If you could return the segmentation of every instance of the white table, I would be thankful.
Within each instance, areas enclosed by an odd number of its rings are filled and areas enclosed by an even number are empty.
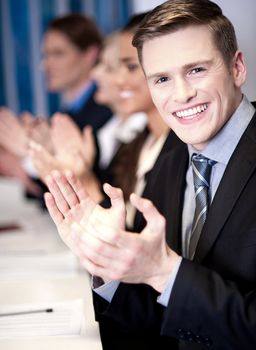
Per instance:
[[[81,335],[77,336],[43,337],[34,337],[6,339],[0,339],[0,350],[46,350],[63,350],[67,349],[78,350],[82,349],[95,350],[101,350],[102,348],[99,334],[98,325],[94,320],[94,315],[89,275],[84,271],[79,268],[76,274],[56,277],[50,274],[42,276],[33,274],[20,278],[0,279],[0,305],[4,305],[9,304],[14,305],[30,303],[59,302],[81,298],[84,302],[85,328]],[[22,195],[22,188],[16,181],[9,179],[0,179],[0,224],[7,223],[13,221],[21,223],[23,227],[23,232],[9,232],[0,234],[0,257],[6,247],[12,250],[12,254],[19,253],[23,250],[28,248],[36,253],[40,248],[50,253],[61,252],[67,249],[61,241],[53,224],[46,212],[42,212],[35,203],[25,201]]]

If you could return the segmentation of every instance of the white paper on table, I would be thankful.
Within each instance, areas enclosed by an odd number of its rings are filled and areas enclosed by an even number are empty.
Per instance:
[[[80,335],[84,327],[85,322],[84,315],[84,307],[82,299],[75,299],[75,300],[58,303],[23,304],[9,305],[0,305],[0,338],[26,337],[43,336]],[[16,315],[4,316],[5,313],[30,312],[35,310],[39,313],[30,313]],[[52,309],[52,312],[46,312],[45,309]]]
[[[28,255],[26,256],[49,254],[47,253],[62,251],[67,249],[64,244],[60,241],[56,235],[51,235],[47,232],[43,235],[38,235],[30,233],[17,231],[18,232],[12,231],[14,232],[2,233],[0,235],[0,258],[2,254],[3,255]]]
[[[46,254],[35,254],[18,252],[3,254],[0,255],[0,271],[1,281],[6,280],[13,280],[11,279],[19,280],[28,278],[32,278],[39,277],[40,279],[46,277],[60,277],[60,278],[73,276],[78,274],[79,272],[78,264],[76,256],[70,251],[61,252]]]

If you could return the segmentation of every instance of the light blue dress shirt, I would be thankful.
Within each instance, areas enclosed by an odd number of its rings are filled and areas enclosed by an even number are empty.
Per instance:
[[[71,113],[75,113],[81,110],[82,106],[87,102],[95,91],[96,89],[96,84],[93,82],[91,82],[75,99],[67,103],[68,102],[63,101],[62,104],[62,109],[63,111],[67,111]]]

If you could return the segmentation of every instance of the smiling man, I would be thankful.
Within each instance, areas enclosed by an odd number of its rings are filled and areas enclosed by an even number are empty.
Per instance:
[[[233,57],[225,57],[225,53],[220,51],[213,40],[214,32],[204,25],[191,25],[173,33],[168,34],[149,40],[143,45],[142,54],[142,63],[154,101],[166,123],[172,128],[183,141],[194,146],[198,150],[204,149],[208,142],[217,134],[240,104],[242,97],[240,88],[245,79],[245,67],[242,53],[235,49]]]
[[[135,35],[133,42],[137,49],[154,102],[166,122],[185,143],[171,150],[165,157],[152,178],[147,194],[148,200],[132,195],[131,202],[144,216],[146,223],[142,230],[138,226],[138,235],[125,231],[122,225],[125,212],[121,191],[108,185],[103,188],[112,200],[112,207],[107,210],[100,208],[82,191],[78,182],[71,176],[55,176],[48,185],[53,195],[47,195],[47,205],[59,229],[70,211],[75,212],[77,208],[83,209],[83,219],[79,222],[80,228],[71,235],[83,265],[94,275],[102,278],[94,280],[94,303],[97,314],[114,321],[131,334],[135,332],[147,336],[158,335],[158,344],[152,344],[152,349],[183,349],[248,350],[256,348],[256,216],[256,119],[255,110],[241,91],[246,75],[246,69],[242,52],[238,49],[233,26],[215,3],[207,0],[171,0],[157,7],[145,19]]]

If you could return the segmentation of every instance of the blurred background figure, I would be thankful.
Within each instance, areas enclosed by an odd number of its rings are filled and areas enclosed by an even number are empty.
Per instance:
[[[96,85],[90,77],[90,72],[97,62],[102,43],[102,38],[96,24],[89,18],[80,14],[71,14],[54,19],[49,25],[43,39],[42,50],[43,57],[42,62],[42,67],[45,73],[47,88],[52,92],[57,92],[61,94],[61,106],[62,111],[70,115],[76,123],[81,129],[86,125],[92,126],[94,132],[104,125],[107,120],[111,117],[112,113],[110,109],[95,102],[94,97],[96,90]]]
[[[36,137],[32,135],[32,128],[33,130],[32,122],[25,128],[17,117],[10,109],[2,107],[0,110],[0,176],[11,177],[15,177],[22,183],[29,194],[35,196],[39,196],[42,194],[41,189],[30,177],[25,169],[22,165],[23,160],[27,156],[28,144],[28,135],[31,131],[31,139],[35,137],[34,140],[38,142],[43,139]]]
[[[126,143],[121,141],[107,168],[107,175],[106,182],[122,189],[126,206],[126,226],[133,231],[136,223],[141,224],[141,217],[130,203],[129,196],[133,192],[143,197],[149,176],[152,176],[157,169],[160,160],[168,151],[182,143],[163,121],[152,100],[144,73],[139,63],[137,51],[132,45],[133,35],[146,13],[142,13],[132,17],[128,23],[121,31],[117,38],[118,64],[114,64],[115,51],[112,51],[112,63],[108,58],[109,53],[116,48],[106,45],[100,58],[100,65],[96,67],[93,73],[98,82],[99,88],[97,98],[109,102],[121,121],[129,120],[134,113],[143,112],[147,118],[147,122],[142,129],[133,139]],[[158,334],[147,334],[147,336],[127,331],[101,313],[101,300],[98,295],[94,293],[94,303],[96,318],[99,322],[102,342],[104,350],[126,349],[151,349]],[[93,199],[105,207],[109,206],[109,200],[103,196],[101,179],[96,179],[88,167],[81,180],[83,186]],[[39,147],[33,149],[33,157],[37,162],[40,158],[43,162],[47,159],[44,151]],[[61,177],[60,173],[55,173],[55,177]],[[111,93],[107,92],[111,88]]]
[[[120,32],[116,32],[106,38],[103,49],[101,52],[99,62],[91,72],[91,76],[97,85],[97,90],[95,94],[95,100],[100,104],[108,105],[114,113],[112,118],[97,132],[97,136],[100,152],[99,167],[101,171],[101,178],[104,183],[104,172],[108,167],[121,143],[130,143],[136,136],[140,132],[144,129],[147,122],[147,115],[143,112],[131,113],[122,108],[120,101],[120,94],[119,87],[116,81],[119,74],[120,60],[119,62],[120,50]]]
[[[104,36],[118,29],[126,22],[132,11],[134,11],[133,6],[130,0],[110,0],[106,1],[76,0],[63,1],[57,0],[34,1],[32,0],[14,0],[8,1],[4,0],[0,0],[0,106],[7,106],[18,115],[24,111],[28,111],[34,115],[49,116],[60,110],[62,99],[58,93],[54,93],[48,90],[43,71],[39,69],[42,58],[42,45],[44,36],[48,31],[50,25],[55,19],[65,17],[70,14],[80,14],[91,20],[98,31]],[[72,39],[66,36],[69,41]],[[78,47],[75,42],[75,47],[80,48]]]
[[[98,85],[98,90],[95,96],[98,102],[103,102],[111,106],[115,113],[114,118],[105,125],[97,134],[99,138],[100,150],[107,154],[105,168],[101,168],[99,172],[93,172],[93,159],[95,152],[93,142],[88,133],[84,140],[77,134],[71,132],[72,127],[67,117],[59,118],[59,122],[54,124],[53,129],[58,130],[60,139],[64,133],[68,144],[74,138],[73,149],[65,149],[59,141],[59,146],[65,154],[60,160],[56,155],[51,156],[43,146],[36,144],[32,144],[30,154],[39,173],[44,181],[51,171],[69,169],[79,177],[86,190],[96,201],[101,202],[103,206],[108,206],[108,201],[104,199],[102,191],[102,183],[107,182],[122,189],[127,206],[127,225],[132,229],[136,212],[133,207],[129,205],[129,195],[134,191],[139,194],[143,193],[148,176],[158,158],[177,143],[176,138],[163,121],[152,100],[143,71],[139,63],[136,50],[132,45],[132,37],[138,25],[145,15],[144,13],[133,17],[120,33],[116,34],[108,39],[101,53],[99,63],[91,72]],[[71,161],[69,166],[62,160],[68,157]],[[81,171],[76,172],[77,166],[82,163]],[[60,128],[61,120],[64,127],[64,119],[67,127]],[[76,152],[81,157],[73,157]],[[58,137],[56,132],[53,141]],[[88,153],[92,159],[89,160]],[[53,120],[58,117],[54,116]]]

